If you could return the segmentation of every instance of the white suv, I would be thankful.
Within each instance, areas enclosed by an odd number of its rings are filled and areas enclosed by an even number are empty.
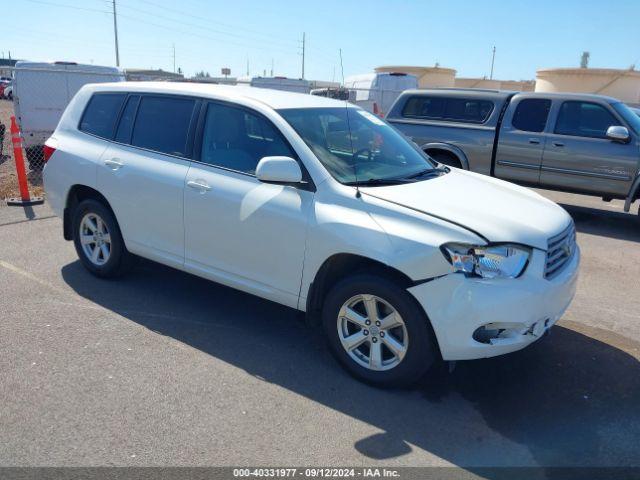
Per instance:
[[[572,219],[562,208],[527,189],[480,175],[438,165],[379,118],[355,106],[322,97],[246,87],[156,83],[121,83],[84,86],[71,102],[46,147],[45,185],[50,205],[64,221],[64,238],[74,241],[80,260],[89,271],[102,278],[123,274],[135,254],[303,311],[322,322],[333,354],[356,377],[376,385],[400,385],[415,381],[438,359],[457,360],[489,357],[521,349],[542,336],[562,315],[575,293],[579,259]]]

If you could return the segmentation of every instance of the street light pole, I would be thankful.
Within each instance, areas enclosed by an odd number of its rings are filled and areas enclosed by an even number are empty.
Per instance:
[[[116,0],[113,0],[113,12],[114,28],[115,46],[116,62],[116,66],[120,66],[119,52],[118,39],[117,20],[116,5]]]

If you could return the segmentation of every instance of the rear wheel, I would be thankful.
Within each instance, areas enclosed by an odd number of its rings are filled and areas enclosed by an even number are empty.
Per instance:
[[[437,347],[426,315],[407,291],[385,277],[366,274],[358,274],[340,281],[328,294],[323,310],[323,324],[332,353],[351,374],[362,381],[378,386],[406,386],[418,381],[437,358]]]
[[[117,277],[124,273],[130,268],[133,259],[131,254],[126,249],[116,219],[110,210],[100,202],[92,199],[82,201],[75,209],[73,220],[73,234],[74,244],[78,255],[85,268],[98,277],[107,278]]]

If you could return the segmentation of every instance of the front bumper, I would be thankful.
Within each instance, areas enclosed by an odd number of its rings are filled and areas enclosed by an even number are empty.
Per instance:
[[[494,280],[469,278],[457,272],[410,288],[409,291],[423,307],[432,324],[444,360],[465,360],[496,356],[522,349],[542,336],[564,314],[575,294],[580,260],[580,251],[577,247],[574,255],[559,274],[550,280],[544,278],[543,273],[546,257],[545,252],[535,249],[525,274],[516,279],[504,279]],[[502,331],[495,338],[474,339],[474,331],[487,325],[490,332]]]

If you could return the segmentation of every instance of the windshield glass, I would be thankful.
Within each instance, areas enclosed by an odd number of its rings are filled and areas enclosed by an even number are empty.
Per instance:
[[[640,117],[624,103],[619,102],[612,105],[615,110],[621,115],[633,130],[636,134],[640,134]]]
[[[428,157],[393,128],[377,117],[361,109],[339,108],[286,109],[279,110],[280,115],[292,126],[336,180],[346,184],[400,181],[411,178],[435,169],[435,165],[429,161]]]

